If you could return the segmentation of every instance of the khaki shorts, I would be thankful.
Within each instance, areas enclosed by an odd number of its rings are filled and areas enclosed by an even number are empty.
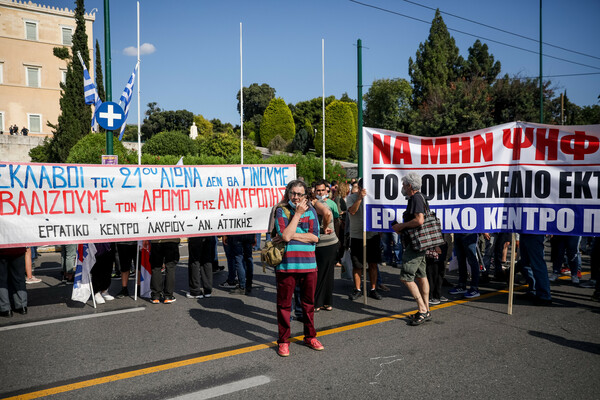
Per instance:
[[[410,246],[406,246],[403,248],[402,263],[403,261],[400,277],[401,281],[412,282],[417,278],[426,278],[426,264],[425,251],[415,251]]]

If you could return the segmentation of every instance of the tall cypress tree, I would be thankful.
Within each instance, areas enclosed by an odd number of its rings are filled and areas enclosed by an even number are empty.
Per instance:
[[[454,81],[459,77],[461,69],[464,63],[464,59],[459,54],[459,50],[453,37],[449,33],[438,8],[432,22],[428,38],[426,42],[420,44],[416,54],[415,61],[409,57],[409,73],[413,86],[413,107],[416,109],[428,96],[429,92],[442,90],[442,92]]]
[[[98,40],[96,40],[96,54],[95,77],[95,81],[100,99],[105,102],[105,92],[103,82],[103,76],[101,58],[101,52]]]
[[[57,125],[48,124],[53,130],[54,135],[49,146],[49,162],[65,162],[72,147],[84,136],[90,132],[91,112],[91,107],[85,104],[84,98],[83,75],[83,68],[77,55],[79,51],[89,71],[90,59],[87,43],[88,39],[86,32],[84,14],[84,0],[75,0],[76,7],[75,12],[76,27],[72,38],[71,55],[66,48],[55,48],[54,53],[57,57],[68,60],[66,82],[61,85],[62,93],[60,101],[61,114],[59,115]]]

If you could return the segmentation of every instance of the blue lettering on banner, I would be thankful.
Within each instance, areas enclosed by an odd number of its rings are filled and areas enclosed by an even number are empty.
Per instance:
[[[250,166],[252,167],[242,167],[243,181],[241,186],[253,186],[257,187],[278,186],[285,186],[288,182],[288,167],[266,167],[262,166],[258,167]]]
[[[27,189],[31,188],[40,189],[46,188],[51,189],[72,188],[84,188],[84,178],[83,167],[79,166],[53,166],[49,168],[45,165],[41,166],[38,171],[30,165],[24,166],[24,171],[21,170],[22,165],[8,164],[0,164],[0,177],[5,174],[1,169],[8,167],[8,176],[10,181],[9,185],[1,185],[0,187],[5,189],[14,188]]]
[[[441,223],[443,231],[449,233],[463,233],[474,232],[478,233],[506,231],[510,232],[586,236],[600,234],[600,205],[588,205],[524,204],[478,204],[446,206],[437,206],[431,205],[431,210],[435,212]],[[402,223],[402,216],[406,206],[386,205],[367,205],[367,231],[391,231],[391,223],[395,220]]]

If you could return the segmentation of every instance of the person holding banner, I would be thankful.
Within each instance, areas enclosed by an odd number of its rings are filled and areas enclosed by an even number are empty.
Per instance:
[[[350,223],[350,250],[352,258],[353,268],[353,275],[355,287],[353,291],[349,296],[349,300],[355,300],[363,295],[361,288],[361,281],[363,253],[363,214],[364,206],[362,201],[367,194],[366,190],[362,187],[362,177],[358,182],[357,187],[358,191],[351,194],[346,200]],[[378,272],[378,264],[381,258],[380,237],[377,232],[370,231],[366,232],[367,243],[366,247],[368,268],[371,287],[368,296],[377,300],[381,300],[382,296],[377,292],[376,287]]]
[[[205,236],[203,237],[192,237],[188,239],[188,249],[189,253],[188,266],[188,276],[189,292],[186,292],[186,297],[190,299],[195,299],[208,298],[212,296],[213,281],[212,262],[215,256],[215,248],[214,244],[216,239],[214,236]]]
[[[27,295],[25,279],[25,261],[26,247],[21,247],[17,248],[8,248],[0,249],[0,316],[5,317],[13,317],[10,298],[9,294],[12,294],[14,309],[21,314],[27,314]]]
[[[278,349],[278,355],[284,357],[289,356],[289,347],[291,303],[295,287],[299,284],[301,292],[301,300],[304,317],[304,344],[315,350],[324,350],[323,346],[316,338],[316,331],[314,327],[314,300],[317,277],[317,267],[315,253],[315,246],[319,239],[319,225],[317,213],[307,200],[308,189],[305,183],[299,180],[292,180],[287,186],[282,202],[276,209],[275,222],[277,237],[271,240],[281,240],[286,243],[282,262],[276,268],[277,294]],[[289,211],[289,218],[284,211],[282,207],[287,207]]]
[[[179,245],[180,241],[179,237],[174,239],[163,239],[151,241],[150,257],[150,261],[152,272],[150,285],[151,287],[151,304],[159,304],[162,298],[164,304],[169,304],[177,301],[173,295],[175,284],[175,272],[177,264],[180,258]],[[165,279],[163,281],[163,276],[161,272],[163,264],[164,263],[166,271]]]
[[[403,283],[417,302],[418,310],[411,318],[410,324],[414,326],[420,325],[426,321],[431,320],[431,315],[429,307],[429,284],[427,280],[425,250],[418,251],[413,249],[406,234],[402,235],[404,242],[402,261],[402,266],[400,278]],[[412,172],[402,178],[402,187],[401,191],[402,195],[408,198],[407,208],[403,215],[403,222],[393,224],[392,229],[399,233],[408,228],[416,228],[422,225],[425,221],[425,213],[427,206],[424,196],[420,194],[421,184],[421,176],[416,173]]]
[[[322,216],[320,221],[321,229],[321,234],[320,239],[316,246],[316,256],[318,272],[317,275],[317,284],[315,294],[315,306],[317,311],[322,309],[328,311],[332,310],[333,301],[334,273],[339,241],[334,229],[334,219],[340,218],[336,203],[328,198],[327,187],[327,181],[321,180],[316,183],[315,188],[316,199],[314,205],[322,205],[325,209],[328,218]]]

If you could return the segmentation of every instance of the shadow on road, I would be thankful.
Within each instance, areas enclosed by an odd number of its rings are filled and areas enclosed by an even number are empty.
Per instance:
[[[600,354],[600,344],[588,342],[567,339],[563,337],[547,333],[536,331],[529,331],[528,333],[532,336],[548,340],[556,344],[580,350],[594,354]]]

